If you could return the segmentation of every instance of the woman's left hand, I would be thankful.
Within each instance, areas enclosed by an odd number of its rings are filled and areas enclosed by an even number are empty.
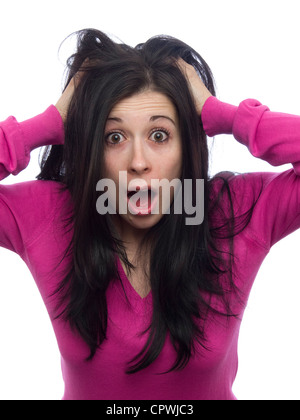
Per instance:
[[[178,60],[178,64],[183,74],[184,74],[190,85],[192,93],[194,98],[197,111],[199,115],[201,115],[203,107],[207,99],[212,95],[201,80],[193,66],[187,63],[181,58]]]

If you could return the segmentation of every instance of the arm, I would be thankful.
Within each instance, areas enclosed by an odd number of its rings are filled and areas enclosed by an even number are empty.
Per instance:
[[[236,139],[242,144],[247,146],[252,155],[266,161],[272,165],[277,166],[290,163],[293,165],[296,174],[300,176],[300,117],[298,116],[270,111],[269,108],[252,99],[245,100],[237,107],[224,103],[214,97],[210,97],[205,103],[202,112],[202,118],[205,131],[210,136],[214,136],[220,134],[233,134]]]
[[[43,113],[19,124],[14,117],[10,117],[0,125],[0,179],[3,179],[10,174],[16,175],[28,165],[30,158],[30,152],[37,147],[45,145],[56,144],[62,144],[64,137],[63,123],[60,115],[56,108],[52,105]],[[16,252],[21,255],[23,251],[24,243],[28,236],[25,232],[28,226],[33,232],[33,226],[31,222],[38,224],[37,218],[32,219],[32,216],[41,205],[37,202],[39,198],[37,194],[44,194],[43,190],[38,191],[30,186],[30,183],[18,183],[11,185],[0,185],[0,246],[4,247]],[[33,181],[31,185],[35,185],[39,181]],[[44,197],[39,199],[44,201]]]
[[[62,144],[64,137],[63,125],[61,117],[56,108],[52,105],[43,113],[19,124],[14,117],[10,117],[5,121],[0,124],[0,179],[3,179],[10,174],[16,175],[28,165],[30,158],[30,152],[37,147],[55,144]]]
[[[57,200],[54,193],[56,189],[53,183],[42,181],[34,181],[25,183],[19,183],[12,185],[0,185],[0,246],[7,248],[22,255],[24,249],[24,245],[30,238],[35,236],[51,216],[53,205]],[[52,105],[43,113],[19,124],[13,116],[0,124],[0,180],[11,174],[16,175],[28,165],[30,158],[30,152],[35,148],[48,145],[59,145],[64,143],[64,122],[73,91],[73,86],[71,82],[59,100],[56,107]]]
[[[75,86],[75,76],[69,84],[55,106],[51,106],[43,113],[19,124],[14,117],[10,117],[5,121],[0,124],[0,180],[5,178],[10,174],[16,175],[28,165],[30,158],[30,152],[34,149],[42,146],[63,144],[64,138],[64,128],[63,124],[66,120],[69,105],[73,95]]]
[[[244,101],[237,107],[219,101],[212,96],[205,102],[202,112],[203,126],[209,136],[217,135],[222,133],[231,134],[241,143],[245,145],[254,156],[262,159],[274,166],[291,163],[293,165],[293,169],[280,173],[251,173],[233,177],[231,184],[231,190],[234,194],[236,207],[240,209],[241,213],[249,208],[254,200],[258,199],[247,231],[253,240],[268,250],[277,242],[300,227],[300,116],[271,112],[267,107],[252,99]]]
[[[268,249],[277,242],[300,227],[300,116],[271,112],[267,107],[252,99],[245,100],[237,107],[221,102],[211,96],[204,105],[202,115],[203,124],[207,134],[211,136],[223,133],[228,134],[232,133],[239,142],[245,145],[254,156],[262,159],[275,166],[289,163],[293,165],[293,169],[280,173],[252,173],[234,177],[231,184],[231,188],[242,211],[251,205],[249,197],[254,197],[258,200],[255,206],[249,227],[248,232],[256,242]]]
[[[269,108],[252,99],[245,100],[238,107],[227,104],[210,95],[192,66],[186,65],[184,74],[188,75],[197,108],[200,111],[204,129],[208,136],[214,136],[220,134],[232,134],[237,140],[248,148],[252,155],[262,159],[275,166],[289,163],[293,165],[293,169],[280,173],[250,173],[232,177],[230,181],[230,188],[233,195],[236,214],[240,214],[249,209],[255,200],[257,200],[250,223],[247,229],[247,235],[267,250],[275,243],[300,227],[300,116],[271,112]]]
[[[295,172],[300,176],[300,117],[298,116],[281,113],[271,112],[268,107],[255,100],[251,99],[245,100],[237,107],[220,101],[216,98],[212,96],[203,83],[192,66],[180,59],[178,65],[188,80],[195,102],[196,109],[201,116],[206,134],[211,137],[220,134],[233,134],[237,141],[248,147],[249,150],[253,156],[260,158],[275,166],[291,163],[294,167]]]

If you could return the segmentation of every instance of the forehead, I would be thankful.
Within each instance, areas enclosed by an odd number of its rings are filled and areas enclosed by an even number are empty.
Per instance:
[[[109,118],[117,117],[124,119],[131,116],[150,117],[154,115],[165,115],[171,118],[175,121],[177,120],[177,114],[176,109],[174,105],[168,97],[161,93],[148,90],[134,95],[128,98],[123,99],[114,106],[110,113]]]

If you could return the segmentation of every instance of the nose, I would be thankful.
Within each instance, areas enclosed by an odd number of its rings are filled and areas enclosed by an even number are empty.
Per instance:
[[[133,141],[132,146],[132,147],[128,171],[136,175],[141,175],[145,173],[147,173],[151,170],[151,166],[149,156],[147,152],[146,147],[142,140],[140,141],[136,140],[138,141]]]

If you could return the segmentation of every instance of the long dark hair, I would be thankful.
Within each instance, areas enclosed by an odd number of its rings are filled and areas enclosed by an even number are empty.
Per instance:
[[[184,368],[195,349],[195,342],[205,347],[205,323],[208,313],[216,313],[228,316],[236,315],[231,311],[227,292],[235,290],[231,269],[233,254],[233,236],[243,229],[250,220],[251,209],[238,219],[234,214],[227,175],[208,180],[208,154],[207,139],[187,82],[176,62],[179,57],[193,66],[210,92],[215,95],[213,76],[208,66],[198,53],[180,40],[167,36],[157,36],[134,48],[114,41],[100,31],[88,29],[77,32],[77,50],[68,60],[68,71],[66,86],[79,70],[84,70],[71,103],[65,125],[65,145],[48,147],[44,154],[38,179],[58,181],[71,193],[74,209],[70,221],[73,231],[73,239],[67,250],[72,256],[71,265],[57,292],[60,296],[60,310],[57,316],[62,317],[80,334],[90,348],[90,355],[88,359],[92,359],[97,349],[106,338],[107,320],[106,290],[110,282],[117,279],[121,281],[116,264],[116,255],[124,262],[129,270],[134,268],[127,259],[125,247],[116,232],[109,215],[99,215],[96,210],[96,202],[99,195],[96,191],[96,184],[104,175],[103,171],[104,129],[109,113],[116,103],[147,88],[163,93],[172,101],[178,111],[182,142],[182,179],[204,179],[204,220],[201,225],[189,226],[185,224],[185,213],[165,215],[149,232],[145,239],[150,253],[150,281],[153,298],[153,315],[151,324],[145,332],[148,338],[145,346],[130,362],[127,373],[134,373],[148,366],[159,356],[168,334],[177,353],[177,357],[170,370]],[[211,216],[220,209],[225,195],[229,211],[218,227],[211,222]],[[214,295],[222,302],[222,310],[214,308],[209,302]],[[217,248],[219,239],[225,239],[229,245],[226,252]],[[212,192],[217,179],[220,186],[212,201]]]

